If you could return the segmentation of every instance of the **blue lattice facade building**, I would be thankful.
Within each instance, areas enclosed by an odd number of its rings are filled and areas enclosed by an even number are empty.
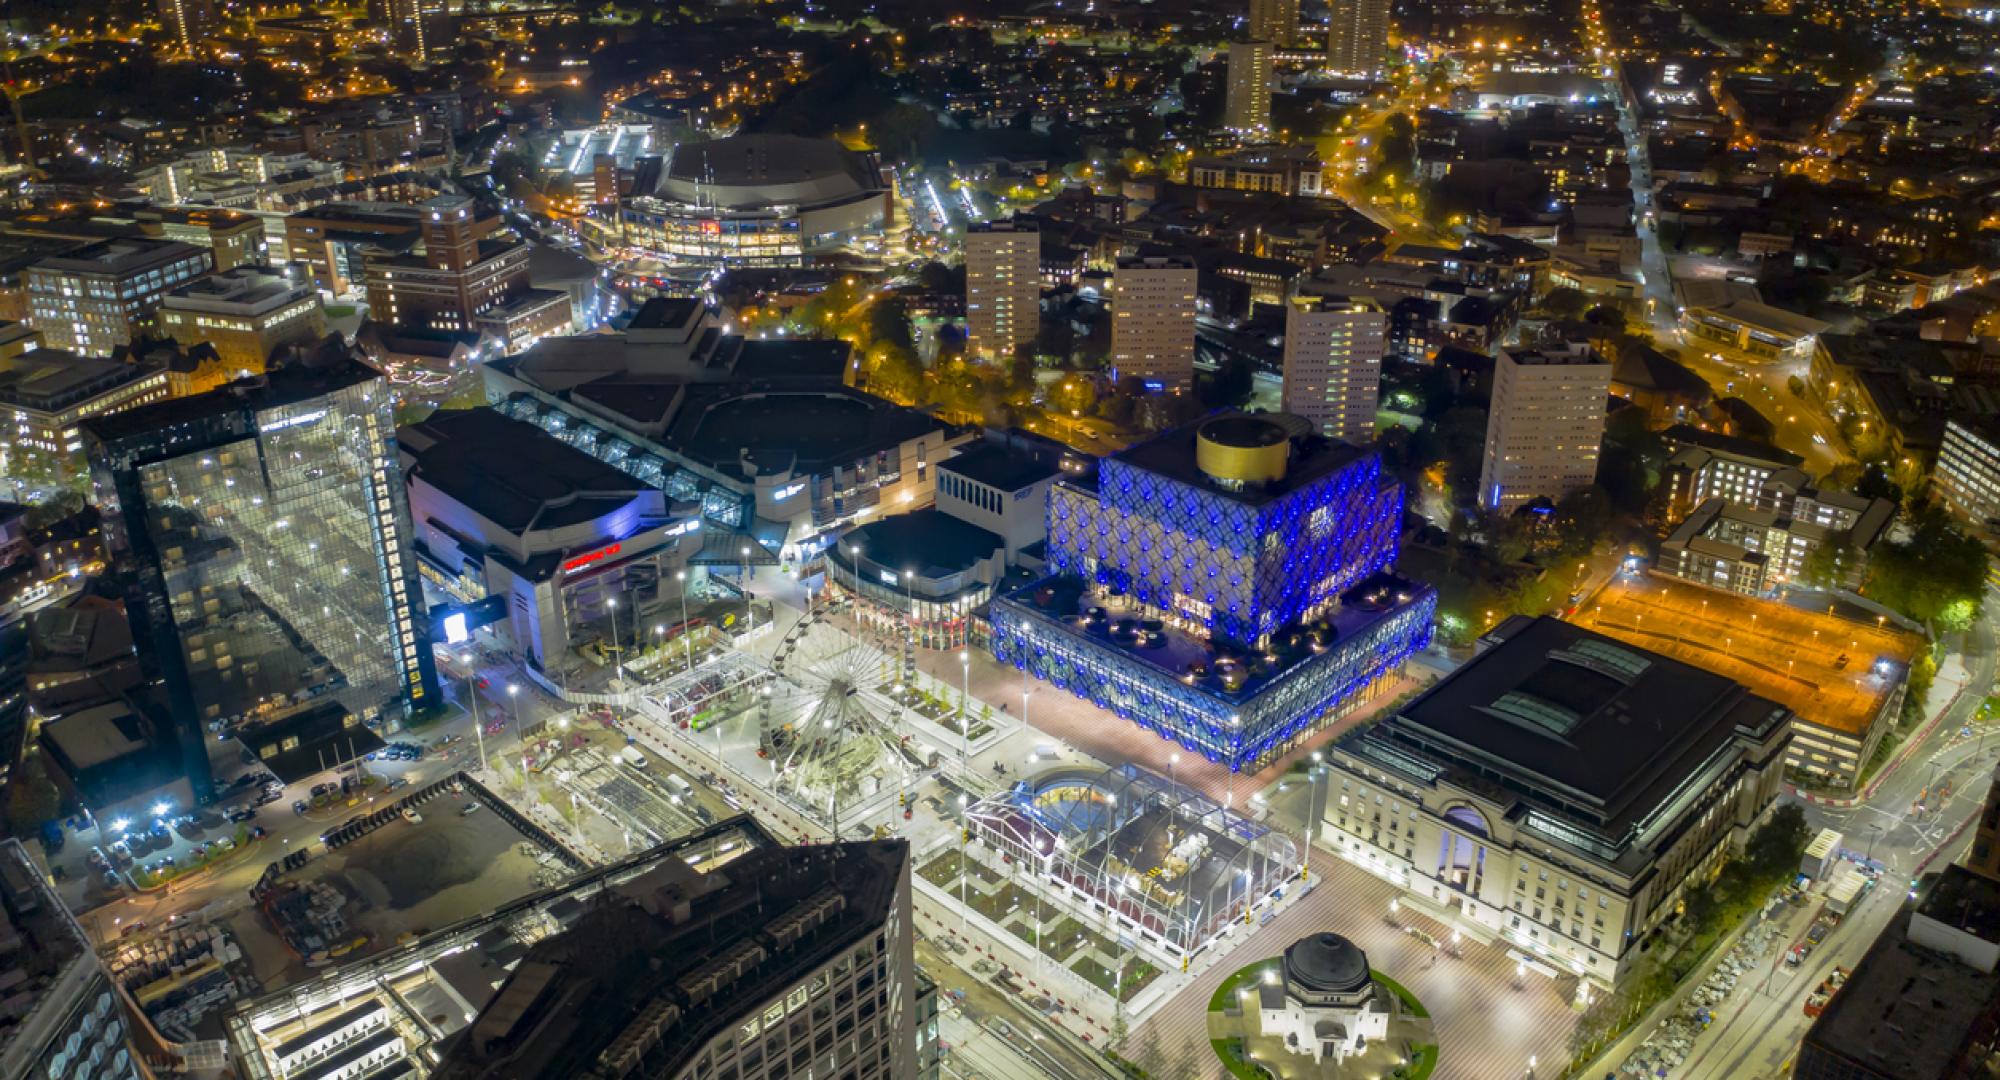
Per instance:
[[[1212,760],[1240,770],[1282,752],[1371,697],[1430,636],[1436,597],[1429,588],[1394,576],[1402,493],[1372,452],[1319,437],[1289,417],[1223,416],[1162,434],[1103,461],[1094,478],[1065,481],[1051,489],[1048,513],[1048,578],[994,599],[991,611],[996,656]]]

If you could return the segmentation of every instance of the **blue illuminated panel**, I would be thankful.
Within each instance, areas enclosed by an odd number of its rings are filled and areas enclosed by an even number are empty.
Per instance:
[[[1036,587],[1030,586],[992,603],[993,651],[998,659],[1062,688],[1187,749],[1236,770],[1253,766],[1345,714],[1377,680],[1394,672],[1408,656],[1429,645],[1437,596],[1426,587],[1368,624],[1244,694],[1230,694],[1208,685],[1193,684],[1129,651],[1051,619],[1020,600]]]
[[[1383,477],[1379,460],[1370,454],[1306,487],[1259,506],[1134,467],[1113,457],[1102,463],[1097,493],[1063,484],[1051,490],[1048,517],[1048,552],[1054,570],[1125,590],[1139,602],[1203,621],[1214,635],[1247,643],[1312,613],[1355,584],[1394,563],[1402,508],[1401,487]]]
[[[1050,490],[1047,515],[1049,578],[994,599],[991,608],[995,656],[1232,770],[1263,761],[1350,710],[1413,652],[1428,645],[1437,597],[1431,589],[1384,574],[1395,562],[1403,506],[1401,487],[1384,474],[1377,456],[1363,454],[1296,488],[1271,494],[1234,492],[1141,467],[1116,455],[1101,462],[1095,484],[1059,483]],[[1086,626],[1080,611],[1055,606],[1051,597],[1064,582],[1071,597],[1081,582],[1136,603],[1119,611],[1125,619],[1165,619],[1182,638],[1175,648],[1111,640],[1101,618]],[[1225,686],[1205,665],[1221,655],[1256,669],[1252,676]],[[1318,639],[1309,650],[1297,647],[1301,633]]]

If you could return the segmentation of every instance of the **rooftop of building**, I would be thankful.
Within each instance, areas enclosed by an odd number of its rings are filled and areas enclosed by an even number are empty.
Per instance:
[[[1677,788],[1724,747],[1742,737],[1759,740],[1787,720],[1784,708],[1730,679],[1658,653],[1648,652],[1556,618],[1513,616],[1485,636],[1479,654],[1382,723],[1356,737],[1390,744],[1537,793],[1542,806],[1615,839],[1666,802]]]
[[[1666,544],[1690,544],[1697,550],[1734,558],[1750,553],[1760,561],[1769,556],[1749,551],[1740,544],[1717,542],[1709,533],[1723,523],[1759,533],[1772,529],[1822,542],[1844,533],[1852,544],[1863,551],[1879,540],[1894,518],[1895,504],[1885,499],[1866,499],[1844,493],[1830,493],[1824,496],[1808,492],[1815,501],[1855,513],[1855,519],[1850,529],[1838,529],[1811,521],[1799,520],[1792,513],[1713,497],[1702,501],[1668,536]]]
[[[1623,387],[1635,392],[1650,392],[1674,395],[1705,401],[1713,396],[1712,388],[1698,373],[1651,347],[1621,348],[1613,367],[1612,380],[1614,387]]]
[[[1779,337],[1800,339],[1814,336],[1830,328],[1830,323],[1758,301],[1743,299],[1736,299],[1713,305],[1689,305],[1690,314],[1697,313],[1724,322],[1738,324]]]
[[[84,670],[132,656],[133,636],[122,605],[115,601],[86,593],[75,597],[66,603],[36,610],[27,619],[34,654],[33,667],[39,671]],[[0,507],[0,522],[5,520],[5,509]]]
[[[565,932],[535,943],[476,1019],[447,1043],[435,1076],[442,1080],[503,1076],[570,1076],[596,1072],[605,1054],[639,1053],[648,1075],[675,1075],[718,1034],[740,1025],[746,1013],[881,929],[909,869],[908,842],[899,839],[754,850],[705,875],[674,863],[611,890]]]
[[[873,155],[850,150],[835,140],[758,132],[702,142],[684,142],[671,152],[656,193],[676,201],[724,209],[754,209],[783,203],[808,207],[881,194],[882,182]]]
[[[36,265],[37,270],[125,276],[156,266],[207,253],[203,249],[183,242],[130,237],[120,237],[92,243],[68,252],[42,259]]]
[[[204,394],[167,400],[104,416],[92,416],[79,426],[107,445],[131,437],[153,435],[175,426],[218,415],[265,410],[304,401],[383,377],[379,372],[353,357],[337,333],[293,359],[271,368],[263,375],[237,380]]]
[[[169,292],[162,302],[163,308],[234,314],[260,314],[313,294],[311,288],[269,268],[252,265],[242,265],[186,283]]]
[[[0,358],[0,404],[52,413],[158,372],[158,366],[86,357],[62,349],[36,349],[13,357]]]
[[[412,204],[380,201],[337,201],[320,204],[289,214],[287,220],[305,221],[363,226],[391,226],[400,229],[418,229],[423,221],[422,211]]]
[[[1622,575],[1597,593],[1591,606],[1575,615],[1578,625],[1740,683],[1818,725],[1857,735],[1869,729],[1887,696],[1901,683],[1922,641],[1915,635],[1877,620],[1857,621],[1819,610],[1649,577]]]
[[[850,361],[851,346],[837,339],[752,340],[724,332],[724,325],[715,311],[683,298],[653,298],[636,313],[624,334],[594,334],[546,338],[526,352],[493,360],[488,366],[553,395],[599,386],[601,404],[612,412],[654,425],[664,419],[662,411],[634,405],[644,400],[629,396],[637,387],[651,387],[656,400],[671,400],[671,390],[694,383],[771,383],[841,385]]]
[[[1168,430],[1110,456],[1105,465],[1122,465],[1165,477],[1253,507],[1274,503],[1370,456],[1371,451],[1312,433],[1310,425],[1286,414],[1221,414]],[[1212,425],[1235,425],[1246,420],[1280,427],[1289,444],[1284,474],[1274,481],[1232,489],[1222,485],[1202,469],[1197,459],[1198,434]]]
[[[1293,624],[1276,628],[1266,649],[1196,635],[1141,613],[1113,611],[1117,597],[1076,577],[1057,573],[1028,583],[995,600],[1061,628],[1065,632],[1119,652],[1135,663],[1152,667],[1220,701],[1239,706],[1328,649],[1361,635],[1366,629],[1420,601],[1431,587],[1382,571],[1341,594],[1337,604],[1308,625]]]
[[[700,298],[657,296],[647,299],[633,316],[628,324],[628,330],[646,330],[677,329],[685,326],[705,309],[704,303]]]
[[[1870,368],[1892,368],[1915,367],[1926,374],[1939,371],[1949,376],[1951,363],[1937,343],[1919,338],[1868,333],[1861,334],[1825,333],[1820,336],[1817,344],[1831,363],[1845,367]]]
[[[93,768],[143,750],[147,744],[143,718],[137,714],[128,702],[112,701],[76,711],[44,724],[40,737],[56,746],[64,760],[77,769]]]
[[[722,471],[767,473],[788,469],[801,475],[852,462],[948,426],[934,417],[844,386],[791,390],[756,390],[728,384],[698,384],[687,389],[685,402],[668,427],[664,441],[685,456]]]
[[[950,472],[993,489],[1004,491],[1017,491],[1036,483],[1059,475],[1061,470],[1030,455],[1014,452],[1003,446],[993,444],[977,445],[942,462],[938,466],[941,471]]]
[[[1197,156],[1190,163],[1195,166],[1209,165],[1213,166],[1226,165],[1238,167],[1300,166],[1307,165],[1318,167],[1320,158],[1316,148],[1309,144],[1285,145],[1274,144],[1249,146],[1231,151]]]
[[[1918,904],[1917,913],[1925,917],[1988,942],[2000,943],[2000,882],[1957,864],[1949,864],[1930,884]]]
[[[1950,1069],[1979,1019],[1993,1010],[2000,999],[2000,972],[1985,972],[1911,941],[1910,919],[1899,915],[1884,928],[1806,1034],[1803,1055],[1825,1053],[1865,1065],[1875,1074],[1928,1078],[1955,1075]],[[1923,902],[1928,908],[1942,891],[1955,891],[1977,876],[1958,866],[1949,866]],[[1994,903],[1992,883],[1978,879],[1986,908],[1982,918],[1989,932],[2000,911]]]
[[[1586,347],[1573,348],[1545,349],[1527,349],[1511,348],[1502,350],[1502,355],[1515,364],[1533,367],[1588,367],[1609,365],[1609,361],[1594,349]]]
[[[1671,447],[1697,447],[1721,454],[1765,463],[1774,468],[1801,466],[1805,460],[1801,456],[1757,440],[1733,436],[1683,423],[1671,425],[1661,432],[1662,439]]]
[[[422,480],[514,534],[556,529],[597,519],[633,502],[649,490],[642,482],[557,439],[535,425],[482,408],[438,410],[422,421],[397,429],[397,443],[406,457],[414,460],[405,472],[413,479]]]
[[[1002,551],[1005,540],[988,530],[955,517],[933,506],[910,512],[883,517],[852,530],[841,539],[840,547],[858,550],[862,560],[883,567],[913,572],[916,576],[933,580],[965,571],[983,559],[991,558]],[[844,552],[834,557],[845,563]]]

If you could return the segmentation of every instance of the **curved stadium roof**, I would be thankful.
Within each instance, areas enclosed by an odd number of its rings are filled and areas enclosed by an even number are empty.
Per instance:
[[[655,194],[661,198],[728,209],[759,209],[774,205],[818,206],[875,194],[883,190],[876,167],[868,156],[848,150],[835,141],[779,134],[752,134],[677,146],[668,160]]]

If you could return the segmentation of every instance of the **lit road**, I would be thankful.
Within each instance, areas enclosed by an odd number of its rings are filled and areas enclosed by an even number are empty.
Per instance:
[[[1709,382],[1717,397],[1735,396],[1746,400],[1775,425],[1777,445],[1804,458],[1806,471],[1822,477],[1847,457],[1845,440],[1838,427],[1816,400],[1791,393],[1790,377],[1808,378],[1807,364],[1803,361],[1754,365],[1742,364],[1708,353],[1700,344],[1689,344],[1680,350],[1681,361]]]
[[[1776,1080],[1789,1075],[1789,1062],[1811,1021],[1802,1011],[1805,998],[1834,966],[1853,967],[1889,920],[1906,914],[1906,884],[1928,858],[1931,869],[1958,856],[1969,838],[1958,831],[1981,807],[2000,748],[2000,724],[1988,721],[1960,738],[1995,681],[1996,620],[2000,620],[2000,597],[1989,592],[1985,614],[1960,653],[1966,664],[1964,691],[1927,738],[1904,753],[1864,804],[1848,808],[1807,804],[1807,819],[1814,828],[1831,827],[1844,833],[1844,847],[1880,861],[1887,867],[1878,885],[1797,969],[1773,968],[1776,951],[1717,1009],[1717,1021],[1696,1040],[1688,1060],[1673,1073],[1674,1080]],[[1651,1030],[1645,1026],[1624,1038],[1581,1075],[1598,1075],[1617,1066]],[[1787,940],[1796,940],[1818,908],[1816,902],[1791,914]],[[1919,808],[1919,796],[1949,782],[1949,796]],[[1699,984],[1709,969],[1705,967],[1683,985],[1685,990]]]

